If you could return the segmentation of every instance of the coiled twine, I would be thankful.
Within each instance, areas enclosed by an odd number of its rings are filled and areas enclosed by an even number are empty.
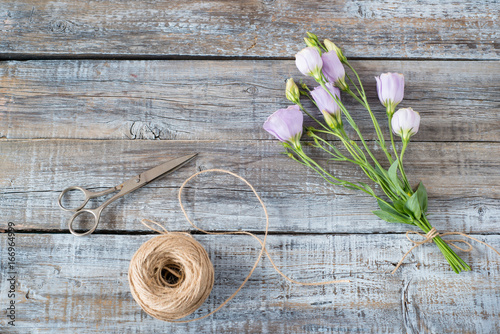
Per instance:
[[[132,296],[145,312],[160,320],[170,321],[182,318],[192,313],[201,306],[211,292],[214,282],[214,269],[207,253],[203,246],[186,233],[168,233],[157,236],[143,244],[132,258],[129,269],[129,282]]]

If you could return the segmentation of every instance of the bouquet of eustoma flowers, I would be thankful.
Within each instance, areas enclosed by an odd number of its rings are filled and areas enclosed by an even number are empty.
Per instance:
[[[362,191],[375,198],[380,209],[372,212],[377,216],[390,223],[403,223],[417,226],[438,246],[453,270],[457,273],[470,270],[469,266],[445,243],[427,219],[427,194],[424,186],[421,182],[415,191],[411,187],[403,167],[403,157],[411,137],[419,131],[420,115],[411,108],[406,108],[395,111],[396,107],[403,99],[404,87],[404,78],[402,74],[394,73],[384,73],[376,77],[378,97],[386,110],[390,135],[390,148],[386,143],[381,128],[368,103],[366,93],[357,73],[339,48],[329,40],[319,41],[316,35],[309,33],[305,39],[307,47],[296,54],[296,66],[302,74],[313,78],[319,85],[312,90],[305,84],[297,85],[293,79],[288,79],[286,85],[286,96],[294,105],[278,110],[268,118],[264,124],[264,129],[279,139],[287,151],[289,157],[315,171],[331,184]],[[311,158],[304,152],[301,140],[303,130],[309,139],[307,144],[327,153],[331,161],[352,163],[361,169],[371,181],[378,185],[385,196],[380,196],[365,182],[351,182],[339,178]],[[341,100],[341,91],[360,103],[366,110],[373,124],[377,137],[376,141],[384,153],[390,167],[386,169],[375,157],[351,115]],[[322,114],[322,121],[316,118],[306,110],[300,100],[301,96],[310,99]],[[344,129],[344,119],[351,126],[357,135],[356,141],[348,137]],[[303,129],[303,112],[317,123],[317,127],[308,127]],[[402,144],[399,153],[395,144],[393,133],[401,138]],[[338,141],[327,140],[324,136],[331,136]],[[346,74],[344,66],[351,71],[352,75]],[[336,144],[342,144],[344,149],[339,149]]]

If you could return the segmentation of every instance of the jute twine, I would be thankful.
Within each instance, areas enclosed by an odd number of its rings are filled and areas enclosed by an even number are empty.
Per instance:
[[[207,314],[196,318],[185,320],[176,320],[188,316],[200,307],[211,292],[214,282],[214,275],[213,266],[204,248],[187,233],[169,232],[161,225],[148,219],[142,219],[142,223],[151,229],[161,234],[142,245],[132,258],[129,269],[129,284],[133,297],[145,312],[160,320],[178,323],[187,323],[205,318],[217,312],[236,296],[247,282],[257,267],[264,253],[278,274],[288,281],[297,284],[311,286],[351,282],[347,280],[335,280],[324,282],[302,282],[289,278],[277,267],[265,247],[269,228],[269,216],[265,205],[253,186],[242,177],[232,172],[221,169],[210,169],[197,172],[184,181],[178,192],[178,198],[181,209],[187,221],[198,231],[212,235],[247,235],[252,237],[261,245],[261,250],[248,274],[236,291],[217,307]],[[188,216],[182,201],[182,193],[187,183],[199,175],[210,172],[225,173],[233,176],[244,182],[253,192],[260,204],[264,212],[266,221],[264,236],[262,240],[257,236],[247,231],[223,232],[208,232],[195,225]],[[164,230],[162,231],[154,228],[147,223],[155,224]]]
[[[211,292],[214,281],[214,272],[212,264],[205,249],[189,235],[182,233],[167,233],[153,238],[142,245],[132,258],[129,269],[129,283],[133,297],[142,308],[146,312],[155,318],[173,320],[185,317],[195,311],[204,302]]]
[[[403,256],[395,268],[392,272],[393,275],[402,264],[405,258],[410,254],[412,250],[426,243],[433,242],[434,237],[441,237],[449,235],[459,235],[469,239],[473,240],[482,244],[488,247],[500,256],[500,252],[490,245],[478,239],[461,232],[451,232],[439,233],[434,227],[424,235],[416,231],[412,231],[410,230],[406,232],[406,238],[414,244]],[[459,239],[453,240],[443,240],[443,241],[462,251],[467,252],[471,252],[474,248],[468,241]],[[416,241],[410,237],[410,234],[416,234],[425,239],[421,241]],[[463,248],[457,245],[458,241],[468,246],[468,248]]]

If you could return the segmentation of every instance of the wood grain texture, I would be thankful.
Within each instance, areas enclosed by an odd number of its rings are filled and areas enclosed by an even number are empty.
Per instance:
[[[319,287],[306,287],[288,283],[275,272],[267,259],[262,261],[248,284],[234,300],[212,317],[189,324],[170,324],[156,320],[145,314],[133,300],[128,288],[127,273],[130,259],[139,246],[153,236],[95,235],[83,238],[65,235],[35,234],[17,234],[18,280],[19,293],[17,331],[4,333],[28,332],[33,333],[206,333],[313,333],[317,332],[336,333],[350,332],[389,333],[448,333],[455,332],[492,333],[500,331],[500,293],[496,279],[500,273],[500,257],[480,245],[472,253],[463,255],[474,271],[457,275],[450,271],[435,245],[426,245],[414,251],[397,274],[388,274],[410,243],[401,235],[270,236],[268,241],[269,249],[278,265],[291,277],[308,282],[348,278],[353,282]],[[207,301],[195,315],[202,315],[217,306],[235,290],[247,274],[258,253],[258,245],[252,238],[239,236],[209,236],[199,235],[195,237],[207,250],[215,268],[215,287]],[[475,236],[496,247],[500,249],[500,236]],[[3,278],[0,283],[2,297],[6,294],[6,284]],[[6,239],[3,233],[0,237],[4,248]],[[0,324],[5,325],[5,318],[1,317]]]
[[[2,140],[0,144],[0,154],[3,158],[0,168],[0,210],[4,218],[0,227],[13,220],[21,229],[52,230],[67,229],[66,222],[70,215],[57,206],[58,193],[70,185],[81,185],[95,190],[113,186],[167,160],[193,152],[201,152],[195,161],[171,175],[155,182],[123,198],[106,209],[99,231],[142,231],[147,230],[138,222],[144,217],[164,222],[169,230],[187,230],[188,226],[178,207],[177,192],[182,182],[196,171],[211,168],[226,168],[248,179],[263,197],[271,217],[271,231],[288,232],[327,233],[332,232],[358,233],[406,231],[409,226],[382,222],[370,212],[378,207],[372,198],[359,192],[339,187],[333,187],[316,174],[281,154],[283,149],[277,141],[174,141]],[[406,154],[407,173],[414,186],[422,180],[429,192],[431,220],[437,229],[479,233],[499,233],[500,176],[497,171],[500,164],[500,155],[491,153],[500,151],[499,143],[413,143]],[[258,231],[263,229],[263,215],[258,204],[244,184],[229,176],[207,175],[190,184],[185,194],[188,210],[203,227],[213,230],[241,229]],[[340,177],[355,181],[364,180],[364,174],[347,164],[327,164],[325,155],[316,153],[311,154]]]
[[[13,138],[47,138],[209,140],[264,139],[271,136],[261,129],[263,122],[275,110],[289,105],[284,96],[284,79],[294,76],[297,80],[302,77],[292,61],[29,61],[0,63],[0,137]],[[412,139],[418,141],[500,141],[500,93],[497,75],[500,71],[500,62],[403,61],[364,61],[354,63],[364,80],[371,104],[387,135],[385,110],[377,99],[374,76],[387,71],[402,72],[406,77],[406,92],[402,107],[412,107],[422,114],[420,133]],[[374,139],[374,131],[367,113],[349,97],[343,97],[367,139]],[[313,111],[312,104],[306,104]]]
[[[323,38],[330,38],[347,50],[348,56],[368,58],[378,57],[391,58],[420,58],[499,59],[500,51],[498,16],[500,7],[497,1],[472,2],[447,0],[438,2],[430,0],[411,2],[400,0],[369,1],[361,0],[321,1],[275,0],[227,1],[162,1],[158,0],[123,2],[115,0],[93,1],[64,0],[55,2],[43,0],[20,0],[13,2],[2,0],[0,16],[0,53],[2,57],[61,55],[71,56],[154,55],[160,56],[195,55],[224,56],[291,57],[302,47],[302,37],[306,31],[315,32]]]

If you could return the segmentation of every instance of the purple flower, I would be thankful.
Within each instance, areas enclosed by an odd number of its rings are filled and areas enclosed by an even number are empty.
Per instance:
[[[326,39],[324,41],[324,45],[328,51],[335,51],[341,62],[343,62],[347,61],[347,59],[343,54],[342,50],[332,42],[330,40]]]
[[[298,105],[288,106],[288,109],[280,109],[270,115],[264,124],[263,127],[266,131],[275,136],[279,141],[290,143],[296,147],[300,147],[300,138],[302,134],[303,124],[303,115]]]
[[[326,122],[331,128],[335,128],[341,124],[341,111],[340,107],[330,93],[338,98],[340,101],[340,90],[336,87],[335,87],[330,83],[325,83],[326,86],[331,93],[327,92],[323,87],[319,86],[314,89],[311,94],[319,109],[322,113],[324,117]]]
[[[404,108],[398,110],[393,116],[391,123],[392,128],[394,133],[402,137],[403,141],[407,141],[413,135],[417,133],[419,129],[420,119],[420,115],[411,108]]]
[[[322,71],[327,80],[331,83],[334,84],[343,90],[347,87],[345,83],[345,70],[336,52],[333,50],[328,52],[327,52],[322,55],[323,67]]]
[[[386,107],[390,107],[393,113],[396,106],[402,101],[404,94],[404,75],[397,73],[382,73],[379,77],[375,77],[377,84],[377,90],[379,99],[382,104]]]
[[[316,79],[320,78],[321,69],[323,65],[322,59],[317,49],[313,47],[306,47],[295,55],[296,59],[296,65],[301,73],[308,76],[312,76]]]
[[[330,93],[335,96],[340,100],[340,90],[332,85],[331,83],[325,83],[326,86],[331,93],[327,92],[323,87],[319,86],[314,89],[311,94],[318,107],[322,112],[324,111],[331,114],[339,115],[341,110],[339,106]]]

